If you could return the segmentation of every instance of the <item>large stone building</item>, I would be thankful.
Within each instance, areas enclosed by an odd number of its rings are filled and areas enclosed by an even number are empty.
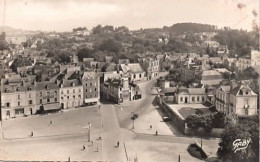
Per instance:
[[[81,83],[78,79],[74,79],[72,80],[62,80],[60,86],[59,93],[60,99],[61,109],[65,109],[79,107],[83,105],[83,97],[84,99],[83,92],[83,87]]]
[[[38,107],[36,100],[36,95],[35,86],[31,82],[27,82],[24,80],[17,79],[19,80],[8,80],[7,82],[3,81],[0,82],[2,82],[1,89],[1,119],[5,119],[18,117],[27,115],[31,115],[35,113],[37,111]]]
[[[120,76],[116,75],[115,77],[111,77],[109,78],[105,77],[103,78],[107,78],[101,86],[101,90],[102,98],[108,100],[112,101],[116,103],[122,103],[128,101],[136,100],[141,98],[142,97],[142,93],[138,85],[137,85],[133,83],[129,83],[129,79],[128,76]]]
[[[247,115],[253,115],[257,114],[257,94],[252,91],[250,87],[246,84],[241,84],[240,82],[237,86],[237,84],[231,83],[231,85],[221,86],[216,90],[216,109],[219,111],[224,112],[228,114]]]
[[[149,56],[145,56],[147,57],[141,58],[140,57],[139,62],[143,68],[146,73],[147,79],[150,80],[153,78],[157,77],[159,76],[160,66],[159,60],[155,57]]]
[[[83,90],[84,102],[85,105],[91,105],[99,103],[100,99],[100,78],[98,74],[94,72],[84,72],[82,79]]]

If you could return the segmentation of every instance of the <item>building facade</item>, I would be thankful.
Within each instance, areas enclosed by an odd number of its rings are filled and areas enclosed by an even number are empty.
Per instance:
[[[100,100],[100,78],[98,74],[94,72],[84,72],[82,79],[83,90],[84,102],[85,105],[89,105],[98,104]]]
[[[74,80],[63,80],[61,84],[60,85],[60,89],[59,93],[60,99],[61,109],[65,109],[78,107],[83,106],[83,87],[80,81],[76,79],[72,79]]]

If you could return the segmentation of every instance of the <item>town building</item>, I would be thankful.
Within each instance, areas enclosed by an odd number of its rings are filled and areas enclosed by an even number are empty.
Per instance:
[[[83,76],[82,77],[83,92],[84,104],[87,105],[91,105],[99,103],[100,99],[100,78],[98,74],[94,72],[84,72]]]
[[[178,104],[193,104],[204,103],[206,100],[207,95],[205,89],[206,88],[186,88],[180,87],[182,88],[179,88],[176,96],[176,100]]]
[[[253,115],[257,114],[257,94],[253,92],[251,88],[246,84],[241,84],[231,83],[230,85],[220,86],[216,91],[216,109],[219,111],[224,112],[228,114],[247,115]]]
[[[75,79],[71,80],[62,80],[60,84],[59,94],[60,98],[61,109],[65,109],[79,107],[83,105],[84,98],[83,95],[83,87],[81,83],[78,79]]]
[[[1,82],[1,120],[6,119],[19,117],[34,114],[38,108],[36,100],[36,94],[35,87],[31,82],[20,79],[11,79],[13,80],[6,79],[2,79]]]
[[[129,83],[129,81],[128,76],[121,76],[120,73],[118,77],[118,75],[113,75],[116,77],[109,77],[109,78],[104,76],[104,78],[107,78],[101,86],[101,95],[103,99],[112,101],[116,103],[121,103],[129,101],[137,100],[141,98],[142,97],[142,93],[138,85],[137,85],[133,83]],[[113,74],[109,75],[112,76],[112,75]]]
[[[140,64],[146,73],[147,79],[150,80],[153,78],[154,78],[159,76],[160,66],[159,60],[155,57],[149,56],[145,56],[147,57],[140,58],[139,61]]]
[[[120,73],[122,70],[122,74],[126,75],[127,73],[129,76],[130,81],[135,82],[143,81],[146,80],[145,72],[139,63],[134,63],[130,64],[121,64],[120,67]]]
[[[207,71],[203,71],[201,77],[201,84],[206,85],[216,85],[220,84],[220,83],[222,80],[222,75],[218,72],[215,70],[205,70]]]
[[[241,73],[246,69],[251,66],[251,60],[250,56],[246,56],[239,58],[237,62],[237,68],[239,73]]]
[[[36,92],[36,103],[37,107],[36,110],[33,111],[33,114],[38,112],[41,113],[51,112],[60,110],[61,106],[59,100],[60,100],[59,93],[59,85],[56,84],[58,83],[47,81],[45,82],[36,82],[34,83]]]

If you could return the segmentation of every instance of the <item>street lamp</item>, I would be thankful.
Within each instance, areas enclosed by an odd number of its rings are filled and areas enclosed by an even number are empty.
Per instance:
[[[90,135],[91,123],[89,121],[88,126],[89,130],[88,131],[88,142],[90,142]]]
[[[136,114],[133,112],[131,112],[132,116],[131,118],[133,121],[133,128],[131,129],[134,129],[134,122],[137,117],[138,119],[138,114]]]

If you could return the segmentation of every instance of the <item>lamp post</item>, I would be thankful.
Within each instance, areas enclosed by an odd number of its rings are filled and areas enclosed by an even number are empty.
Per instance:
[[[132,115],[133,125],[132,129],[134,129],[134,121],[135,119],[134,112],[131,112]]]
[[[89,121],[88,126],[89,130],[88,131],[88,142],[90,142],[90,135],[91,129],[90,131],[91,127],[91,123]]]

